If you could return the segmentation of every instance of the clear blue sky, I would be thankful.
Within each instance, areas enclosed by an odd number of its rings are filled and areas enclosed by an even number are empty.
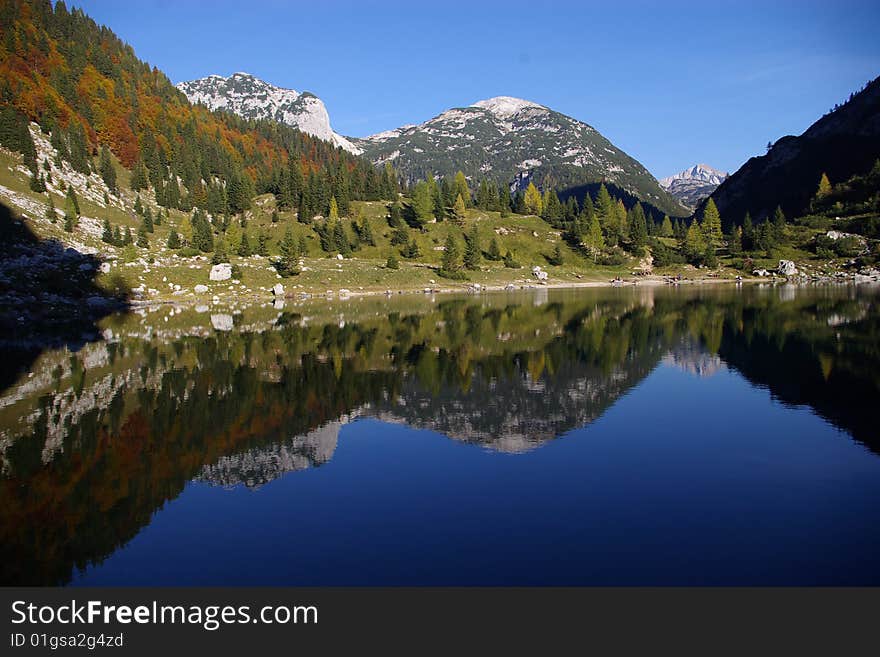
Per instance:
[[[312,91],[326,102],[335,131],[357,137],[431,118],[446,109],[501,94],[527,98],[589,123],[661,178],[700,161],[732,172],[751,156],[763,152],[767,142],[788,134],[799,134],[831,107],[880,73],[880,2],[844,0],[751,2],[724,0],[645,2],[608,1],[602,2],[389,2],[314,0],[309,2],[157,0],[152,1],[76,0],[67,4],[78,6],[133,46],[138,56],[163,70],[174,82],[244,70],[279,86]]]

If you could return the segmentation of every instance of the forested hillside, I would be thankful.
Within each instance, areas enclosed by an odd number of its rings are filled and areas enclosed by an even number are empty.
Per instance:
[[[4,106],[2,133],[5,145],[22,152],[37,181],[42,174],[23,128],[30,119],[52,136],[52,144],[75,169],[85,174],[98,167],[111,190],[117,185],[109,153],[132,172],[132,188],[154,187],[158,204],[187,211],[196,205],[214,213],[237,213],[248,207],[253,195],[270,191],[311,214],[326,214],[331,196],[345,207],[349,198],[377,198],[389,195],[388,182],[369,165],[334,146],[272,121],[250,121],[192,106],[163,73],[137,58],[133,50],[105,27],[99,26],[79,9],[68,10],[62,1],[53,6],[50,0],[11,0],[0,4],[0,105]]]

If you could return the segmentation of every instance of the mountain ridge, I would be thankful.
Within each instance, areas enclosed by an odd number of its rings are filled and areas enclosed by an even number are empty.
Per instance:
[[[705,198],[709,196],[729,175],[706,164],[698,163],[678,173],[659,180],[659,184],[687,207],[694,208]]]
[[[524,189],[531,181],[544,189],[552,187],[560,191],[592,182],[609,182],[672,215],[683,216],[688,212],[672,195],[668,194],[641,163],[617,147],[592,126],[533,101],[507,96],[499,96],[478,101],[468,106],[451,108],[420,124],[410,124],[362,138],[350,138],[376,166],[390,161],[410,182],[430,176],[448,176],[460,170],[470,179],[490,178],[510,184],[512,189]]]
[[[332,143],[354,154],[360,154],[360,150],[346,138],[334,131],[331,126],[329,115],[323,101],[311,92],[280,87],[264,81],[247,72],[236,72],[227,77],[213,74],[194,80],[179,82],[174,86],[182,92],[192,104],[201,104],[213,111],[219,110],[228,111],[246,118],[274,120],[299,129],[306,133]]]

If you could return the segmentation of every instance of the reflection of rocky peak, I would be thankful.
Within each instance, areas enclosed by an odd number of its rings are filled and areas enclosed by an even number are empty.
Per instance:
[[[242,484],[251,489],[255,489],[289,472],[324,464],[332,458],[336,448],[339,432],[345,420],[331,422],[313,431],[292,438],[289,442],[271,445],[257,449],[250,449],[237,454],[221,457],[216,463],[204,466],[195,480],[225,487],[232,487]]]
[[[372,413],[383,421],[407,424],[411,427],[439,432],[453,439],[506,453],[517,453],[531,450],[569,431],[589,424],[603,414],[615,401],[646,376],[658,361],[660,353],[659,348],[650,349],[609,372],[587,364],[571,361],[554,372],[534,379],[527,374],[498,378],[477,374],[471,378],[466,393],[457,386],[446,385],[439,390],[427,390],[413,377],[407,377],[397,399],[372,409]]]
[[[707,352],[699,345],[689,341],[684,341],[680,345],[668,353],[663,360],[664,365],[672,365],[698,377],[711,377],[720,371],[727,370],[726,365],[717,354]]]

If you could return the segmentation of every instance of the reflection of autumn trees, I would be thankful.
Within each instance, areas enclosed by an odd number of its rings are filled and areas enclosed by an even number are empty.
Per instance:
[[[451,408],[465,409],[459,419],[475,418],[468,408],[481,408],[482,420],[467,425],[485,444],[504,437],[503,432],[536,426],[550,437],[597,417],[627,389],[649,373],[667,351],[684,341],[697,342],[785,401],[812,404],[820,413],[869,442],[867,410],[878,397],[877,305],[873,297],[833,293],[809,293],[784,302],[774,291],[656,291],[648,301],[624,294],[568,296],[540,306],[497,299],[447,299],[422,313],[401,313],[349,322],[314,324],[291,312],[260,333],[217,332],[207,339],[192,337],[169,341],[124,338],[107,344],[106,364],[86,368],[79,353],[47,378],[53,385],[23,400],[35,417],[32,430],[14,436],[3,453],[4,474],[0,480],[0,582],[46,584],[68,581],[74,569],[99,561],[133,537],[168,500],[174,499],[202,467],[225,456],[283,441],[365,407],[412,421],[441,414],[453,421]],[[105,403],[62,415],[109,380],[118,384]],[[410,418],[395,404],[400,397],[424,403],[406,405]],[[52,436],[61,426],[62,441],[55,446]]]

